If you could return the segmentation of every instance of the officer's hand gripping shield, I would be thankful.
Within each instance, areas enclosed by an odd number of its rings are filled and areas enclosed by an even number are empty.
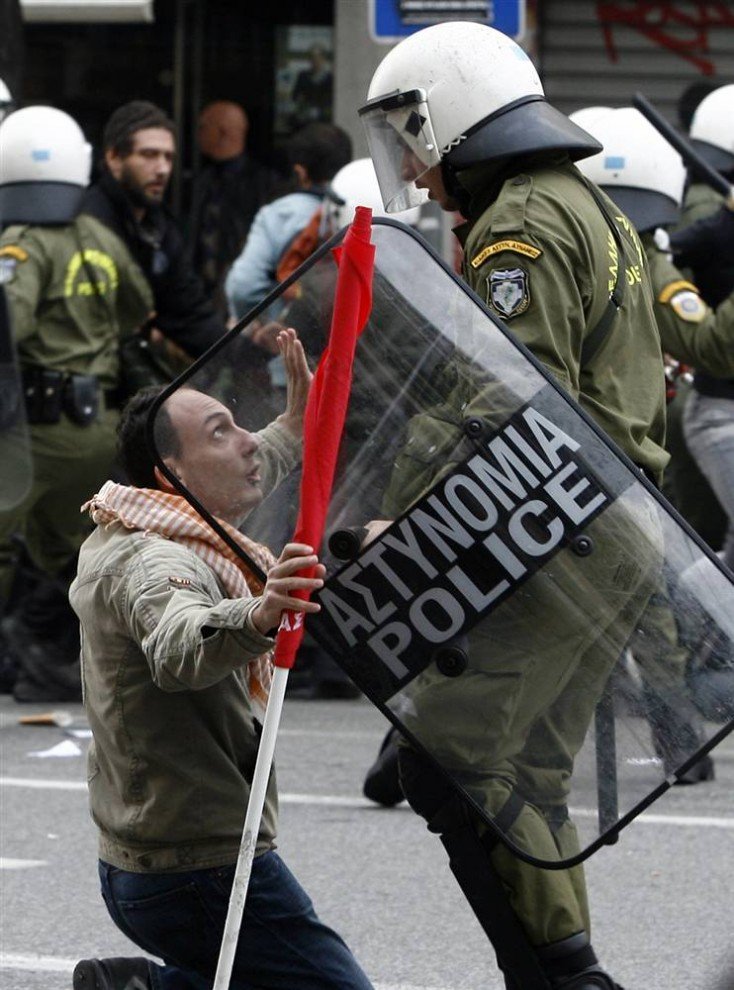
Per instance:
[[[6,512],[15,508],[21,503],[29,491],[32,475],[32,463],[21,378],[14,347],[7,301],[0,285],[0,466],[0,511]]]
[[[724,692],[702,720],[695,687],[711,651],[728,658],[734,648],[734,590],[728,571],[682,522],[655,489],[415,233],[395,222],[377,221],[371,236],[376,247],[372,314],[357,346],[353,384],[321,558],[328,569],[319,614],[307,619],[307,630],[415,747],[421,749],[464,795],[486,826],[522,858],[553,869],[581,861],[618,831],[733,728],[734,701]],[[288,399],[282,365],[267,348],[277,326],[294,326],[314,363],[326,345],[337,269],[331,250],[343,235],[337,235],[168,390],[195,389],[225,406],[239,426],[258,434],[260,499],[251,500],[241,530],[277,554],[294,529],[299,494],[295,447],[282,443],[283,415]],[[211,512],[240,469],[235,462],[225,478],[215,470],[195,492],[168,477],[221,535],[228,536]],[[163,466],[172,447],[162,403],[151,425]],[[202,424],[202,443],[214,446],[221,441]]]

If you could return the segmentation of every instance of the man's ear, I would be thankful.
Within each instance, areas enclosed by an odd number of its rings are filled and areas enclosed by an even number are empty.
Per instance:
[[[112,148],[107,148],[104,153],[104,157],[105,163],[110,173],[115,179],[119,179],[122,159],[120,155]]]
[[[154,466],[154,473],[158,488],[162,491],[173,494],[178,494],[178,490],[172,485],[170,481],[163,473],[158,466]],[[176,478],[183,483],[183,480],[172,465],[167,463],[166,465]]]
[[[305,189],[310,188],[312,184],[307,168],[303,165],[299,163],[293,164],[293,170],[296,176],[297,182],[300,188]]]

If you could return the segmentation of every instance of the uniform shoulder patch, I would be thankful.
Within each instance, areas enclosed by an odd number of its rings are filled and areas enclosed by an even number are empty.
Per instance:
[[[24,262],[29,258],[28,254],[24,249],[12,244],[8,244],[0,247],[0,284],[7,284],[11,282],[15,275],[18,262]]]
[[[685,321],[693,323],[700,323],[709,314],[709,309],[707,305],[697,292],[686,289],[678,292],[670,298],[669,304],[676,314]]]
[[[529,274],[520,267],[511,269],[492,269],[487,278],[487,299],[492,309],[503,319],[509,319],[524,313],[530,304]]]
[[[11,282],[15,275],[17,264],[16,259],[9,257],[4,257],[0,256],[0,285],[7,284]]]
[[[658,301],[664,304],[669,302],[674,296],[682,291],[686,290],[698,295],[698,288],[692,283],[684,279],[680,279],[669,283],[661,290],[658,296]]]
[[[503,239],[483,248],[470,262],[471,266],[476,269],[488,259],[496,254],[507,251],[523,255],[533,260],[537,259],[541,255],[542,250],[525,242],[514,239]]]
[[[16,245],[9,244],[0,247],[0,258],[9,257],[22,262],[27,260],[29,256],[27,251]]]

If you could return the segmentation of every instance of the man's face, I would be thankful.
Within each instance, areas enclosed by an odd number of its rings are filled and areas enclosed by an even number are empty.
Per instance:
[[[112,150],[107,151],[105,157],[107,165],[112,175],[140,206],[157,205],[162,201],[171,175],[175,153],[175,144],[173,135],[167,129],[154,127],[139,130],[132,136],[133,146],[131,152],[124,157]]]
[[[257,437],[236,425],[230,412],[222,403],[204,393],[183,387],[167,400],[165,406],[180,444],[180,454],[164,458],[165,462],[191,494],[213,515],[236,526],[259,505],[263,497],[260,472],[259,441]]]
[[[200,115],[198,122],[197,133],[199,147],[202,153],[213,160],[219,160],[218,150],[220,138],[220,123],[214,111],[210,108],[206,108]]]
[[[406,182],[414,182],[417,189],[427,189],[429,200],[436,202],[444,211],[451,212],[458,210],[458,203],[446,190],[440,163],[426,170],[422,161],[409,149],[404,147],[401,165],[401,177]]]

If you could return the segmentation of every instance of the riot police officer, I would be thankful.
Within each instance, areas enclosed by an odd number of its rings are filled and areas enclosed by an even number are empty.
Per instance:
[[[487,26],[459,22],[435,25],[406,38],[384,58],[374,74],[362,114],[386,209],[400,211],[427,196],[447,211],[459,210],[467,220],[456,232],[464,248],[463,276],[471,287],[641,469],[658,479],[665,464],[663,363],[644,254],[632,226],[600,191],[584,180],[572,162],[600,151],[599,143],[546,102],[539,76],[526,54],[513,41]],[[499,648],[470,633],[468,675],[456,680],[456,692],[468,691],[456,731],[461,740],[452,750],[446,710],[441,744],[454,769],[466,752],[475,753],[487,807],[501,830],[544,858],[555,848],[560,859],[571,859],[578,847],[564,798],[568,775],[594,709],[593,690],[569,706],[569,686],[584,678],[587,661],[593,671],[606,651],[607,675],[650,595],[656,567],[639,560],[640,570],[614,571],[622,584],[587,585],[585,634],[566,640],[563,625],[545,608],[516,607],[504,632],[495,669],[485,678],[473,674],[473,655]],[[616,986],[599,964],[589,941],[589,918],[582,868],[542,870],[514,856],[469,815],[468,825],[440,777],[407,746],[400,753],[402,785],[408,799],[450,850],[452,866],[493,945],[508,988],[536,986],[581,990]],[[401,459],[385,505],[392,519],[433,483],[437,466],[414,463],[412,476],[407,456]],[[442,434],[459,431],[465,415],[481,416],[483,396],[446,395],[442,417],[435,416],[433,442],[448,450],[458,442]],[[615,538],[597,540],[595,566],[613,568]],[[417,738],[431,734],[418,709],[409,724]],[[421,692],[421,706],[430,705],[431,685]],[[628,539],[619,518],[616,540]],[[543,678],[556,669],[555,683]],[[609,609],[602,619],[604,595]]]
[[[734,293],[714,312],[701,297],[697,287],[674,264],[670,254],[668,228],[678,221],[685,179],[685,165],[676,151],[635,108],[621,108],[596,117],[587,126],[604,147],[604,153],[585,159],[578,168],[605,191],[634,223],[644,248],[655,298],[655,314],[664,350],[672,358],[718,377],[734,374]],[[698,715],[685,688],[689,652],[678,645],[679,631],[666,594],[661,587],[647,611],[643,634],[633,638],[631,647],[642,673],[647,713],[657,752],[670,772],[681,749],[692,752],[696,735],[703,741]],[[687,495],[696,483],[686,468],[689,456],[679,443],[671,444],[669,435],[670,465],[676,468],[671,493],[673,502],[686,517]],[[713,759],[707,755],[676,781],[687,785],[714,778]],[[665,666],[679,668],[679,687],[668,685],[661,693],[656,670],[665,651]],[[662,652],[660,646],[666,641],[672,647]],[[689,520],[696,529],[696,516]]]
[[[90,172],[90,148],[75,120],[55,108],[38,106],[13,112],[0,126],[0,214],[4,227],[0,242],[0,278],[5,289],[23,382],[34,474],[31,489],[19,505],[0,514],[0,598],[5,613],[17,556],[14,538],[22,535],[29,558],[46,580],[39,583],[37,595],[26,596],[17,611],[3,620],[4,630],[21,665],[14,691],[17,701],[65,700],[79,696],[77,625],[66,601],[66,590],[73,575],[76,552],[86,533],[79,508],[86,495],[107,477],[114,457],[120,341],[144,322],[154,305],[148,282],[120,239],[99,221],[78,214]]]

